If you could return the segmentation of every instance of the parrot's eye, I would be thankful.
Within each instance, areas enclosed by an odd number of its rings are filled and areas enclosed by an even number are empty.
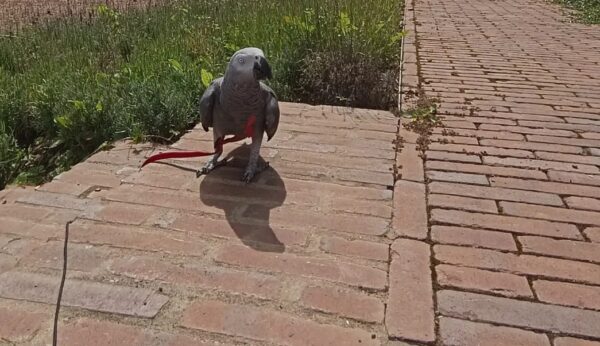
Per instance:
[[[239,58],[238,61],[240,64],[244,64],[245,63],[245,59],[243,58]]]

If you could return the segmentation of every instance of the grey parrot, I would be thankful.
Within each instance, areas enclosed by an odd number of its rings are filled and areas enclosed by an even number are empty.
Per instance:
[[[199,103],[201,125],[206,132],[212,127],[214,141],[222,140],[226,135],[243,136],[248,135],[244,132],[249,123],[249,118],[254,115],[255,119],[252,130],[249,160],[241,180],[248,183],[259,173],[268,166],[258,167],[258,161],[264,134],[266,131],[268,142],[272,139],[278,129],[280,114],[278,102],[275,92],[260,80],[272,77],[271,68],[262,50],[258,48],[250,47],[236,51],[231,58],[223,77],[218,78],[212,81],[202,96]],[[198,173],[198,175],[207,174],[223,163],[218,161],[222,153],[222,146],[215,145],[215,154]]]

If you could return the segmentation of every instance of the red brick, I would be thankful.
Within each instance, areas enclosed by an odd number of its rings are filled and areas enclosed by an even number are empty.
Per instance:
[[[55,193],[66,194],[76,196],[80,196],[85,192],[92,188],[92,185],[87,185],[77,184],[65,182],[58,180],[53,181],[45,184],[35,190]]]
[[[588,286],[571,283],[542,280],[537,280],[533,282],[533,289],[535,290],[537,298],[541,301],[553,304],[578,307],[580,308],[600,310],[600,286]]]
[[[465,318],[546,331],[573,334],[591,337],[600,337],[600,331],[597,327],[600,319],[600,312],[572,308],[568,307],[556,306],[485,295],[445,290],[437,293],[439,310],[442,315],[459,318]]]
[[[508,149],[499,148],[492,146],[467,145],[449,144],[433,143],[429,145],[429,150],[438,150],[456,152],[462,152],[470,154],[479,155],[507,156],[516,157],[526,157],[533,158],[534,156],[532,152],[524,150]],[[493,139],[488,141],[494,141]],[[487,140],[482,140],[483,142]]]
[[[562,206],[563,202],[559,196],[552,194],[531,191],[527,191],[505,188],[469,185],[441,182],[433,182],[428,185],[430,193],[447,194],[452,195],[467,196],[477,198],[485,197],[489,199],[536,203],[540,204],[556,206]]]
[[[589,227],[584,230],[585,235],[593,242],[600,243],[600,227]]]
[[[0,233],[18,235],[32,237],[38,239],[46,240],[51,238],[62,237],[64,234],[65,225],[53,225],[39,224],[35,222],[3,217],[0,217]]]
[[[155,281],[171,284],[183,285],[196,288],[217,289],[237,294],[250,295],[266,299],[272,299],[281,295],[282,285],[281,280],[269,275],[239,271],[222,268],[204,268],[187,265],[181,266],[162,260],[134,257],[113,260],[109,268],[112,273],[132,278],[136,280]]]
[[[299,231],[290,230],[278,227],[260,226],[223,220],[219,220],[190,214],[180,214],[169,227],[193,234],[213,236],[229,239],[239,239],[243,241],[248,241],[259,242],[274,245],[304,245],[307,241],[308,233]]]
[[[219,207],[202,203],[202,201],[198,196],[198,192],[194,193],[174,190],[133,185],[124,185],[117,189],[109,191],[105,198],[105,200],[160,207],[163,208],[177,209],[198,212],[202,212],[219,215],[225,215],[224,209],[235,207],[235,202],[220,201]]]
[[[525,140],[525,138],[522,134],[509,132],[497,131],[476,130],[462,129],[452,129],[452,134],[457,136],[472,137],[494,139],[518,140],[520,141]],[[434,128],[433,133],[436,134],[444,134],[443,130],[438,128]]]
[[[471,163],[481,163],[480,157],[476,155],[470,155],[459,153],[436,151],[430,150],[426,152],[427,159],[445,161],[451,161]]]
[[[600,187],[588,186],[564,183],[548,182],[529,180],[514,179],[499,177],[490,178],[490,183],[494,186],[503,187],[526,190],[552,193],[562,195],[573,195],[591,197],[595,197],[600,196]]]
[[[389,246],[385,244],[361,240],[348,240],[339,237],[323,236],[320,241],[320,249],[329,253],[352,257],[357,257],[367,259],[382,261],[388,261],[389,257]]]
[[[549,171],[548,175],[551,180],[562,182],[578,184],[600,186],[600,175],[596,175],[575,173],[568,172],[554,171]]]
[[[443,264],[436,266],[437,282],[442,286],[460,288],[468,290],[486,291],[503,296],[514,297],[533,297],[527,279],[523,276],[519,276],[512,274],[495,272],[471,268],[446,265]]]
[[[550,169],[574,172],[589,173],[598,173],[599,171],[596,166],[581,164],[575,164],[552,161],[514,158],[506,158],[487,156],[482,159],[485,164],[507,166],[521,167],[535,169],[550,170]]]
[[[554,346],[600,346],[600,342],[581,339],[577,339],[572,337],[558,337],[554,339]]]
[[[386,160],[374,158],[366,158],[342,156],[336,154],[322,153],[316,153],[304,151],[279,149],[279,154],[278,156],[281,160],[299,163],[305,163],[321,165],[325,167],[350,168],[379,172],[389,172],[390,165],[389,160]],[[376,138],[380,138],[380,133],[379,132]]]
[[[99,204],[99,202],[91,199],[82,199],[74,196],[41,191],[37,191],[34,193],[25,195],[19,198],[17,201],[22,203],[40,206],[69,209],[83,211]]]
[[[564,200],[570,208],[575,209],[591,210],[596,211],[600,211],[600,201],[599,199],[579,197],[568,197]]]
[[[600,213],[578,210],[562,208],[543,206],[530,204],[506,202],[500,202],[500,205],[504,213],[511,215],[541,219],[576,223],[583,224],[600,225]]]
[[[511,234],[486,230],[481,230],[466,228],[447,226],[436,226],[431,226],[431,239],[438,243],[458,245],[466,245],[470,246],[503,250],[510,251],[516,251],[517,249],[515,242]]]
[[[198,346],[219,345],[219,342],[206,342],[181,334],[172,334],[155,331],[147,327],[142,327],[107,321],[100,321],[87,318],[81,318],[59,327],[58,340],[59,344],[64,345],[80,345],[99,346],[110,345],[121,346],[134,345],[138,346],[147,345],[167,345],[171,346],[182,345],[191,345]]]
[[[76,321],[76,322],[61,326],[58,330],[58,343],[62,345],[85,345],[92,346],[115,345],[140,345],[155,342],[143,329],[138,327],[106,321],[98,321],[84,318]]]
[[[70,241],[77,243],[84,243],[98,245],[106,245],[119,248],[125,248],[156,252],[160,251],[177,254],[184,254],[194,256],[203,256],[206,248],[206,243],[198,238],[183,233],[156,229],[151,229],[133,228],[130,226],[123,226],[83,222],[76,222],[71,225]]]
[[[419,155],[420,153],[416,150],[416,144],[404,143],[401,151],[397,154],[398,156],[397,163],[402,179],[411,181],[420,182],[424,182],[423,159]]]
[[[489,185],[489,183],[486,176],[477,174],[459,173],[453,172],[433,171],[429,170],[431,171],[427,171],[427,175],[428,179],[436,181],[442,181],[462,183],[471,184],[485,185]]]
[[[282,272],[291,275],[297,275],[322,279],[330,281],[339,282],[354,286],[367,287],[374,289],[382,289],[386,287],[387,276],[385,272],[374,268],[342,262],[338,260],[320,259],[312,259],[308,257],[294,255],[285,253],[283,254],[261,252],[237,245],[224,245],[216,252],[215,259],[219,262],[273,272]]]
[[[448,195],[434,194],[430,194],[428,197],[428,205],[435,207],[448,208],[493,213],[498,214],[495,201],[491,200]]]
[[[581,147],[564,145],[544,143],[528,142],[517,141],[507,140],[492,140],[484,139],[480,141],[481,145],[495,147],[529,150],[544,150],[548,151],[578,154],[582,153],[583,149]],[[501,155],[491,154],[492,155],[500,156]]]
[[[509,126],[489,124],[483,124],[480,126],[480,130],[499,131],[505,131],[524,134],[535,135],[555,136],[564,137],[576,137],[576,134],[574,132],[565,130],[555,130],[544,128],[533,128],[521,126]]]
[[[115,187],[119,186],[121,182],[121,178],[115,171],[114,167],[101,164],[97,164],[86,161],[75,166],[70,170],[59,175],[56,179],[62,182],[90,186]]]
[[[337,314],[341,316],[372,323],[379,323],[383,321],[384,313],[384,305],[378,298],[372,297],[365,294],[338,289],[330,287],[316,287],[312,286],[304,288],[300,300],[302,305],[322,312]]]
[[[600,146],[600,141],[591,139],[572,138],[564,137],[546,136],[534,135],[528,135],[527,140],[531,142],[538,142],[554,144],[560,144],[577,146],[584,147],[596,147]]]
[[[394,199],[394,208],[392,226],[395,233],[399,236],[409,237],[419,239],[426,239],[428,230],[425,194],[425,188],[424,184],[408,181],[400,180],[395,184]]]
[[[440,318],[440,334],[442,345],[455,346],[468,346],[483,345],[506,346],[551,346],[548,338],[543,334],[533,332],[519,329],[482,323],[477,323],[469,321],[445,317]]]
[[[568,123],[560,122],[562,123],[548,122],[540,122],[536,121],[520,120],[519,125],[523,126],[536,127],[540,127],[552,129],[567,130],[571,130],[577,132],[588,130],[595,130],[600,129],[600,127],[589,124],[578,124]]]
[[[447,171],[452,171],[470,173],[477,173],[492,176],[501,176],[525,178],[547,180],[546,175],[542,172],[537,170],[490,166],[486,165],[468,164],[440,161],[426,161],[426,169],[431,169]]]
[[[528,255],[518,255],[510,253],[504,253],[491,250],[443,245],[435,245],[434,250],[436,259],[444,263],[487,269],[512,273],[522,275],[542,276],[599,285],[600,281],[600,266],[595,264],[547,257],[543,257]]]
[[[475,138],[471,137],[453,136],[446,136],[438,134],[433,134],[428,138],[433,142],[447,143],[456,144],[460,144],[475,145],[475,146],[479,144],[479,141]]]
[[[275,228],[279,226],[292,228],[301,225],[305,229],[313,229],[321,231],[342,232],[357,234],[376,235],[383,235],[387,230],[389,221],[382,218],[363,215],[334,213],[327,214],[296,208],[278,208],[270,210],[268,218],[265,219],[265,208],[247,208],[242,217],[258,220]],[[306,224],[309,219],[310,223]]]
[[[431,222],[447,223],[461,226],[477,228],[486,228],[496,230],[519,233],[550,236],[560,238],[581,239],[582,237],[575,225],[553,222],[502,215],[484,214],[450,210],[434,209],[431,213]]]
[[[420,241],[405,239],[397,239],[392,246],[392,260],[389,273],[390,284],[385,322],[389,336],[423,342],[431,342],[435,340],[434,325],[433,289],[431,278],[429,245]]]
[[[358,329],[343,328],[336,326],[307,320],[282,312],[265,308],[261,308],[234,304],[229,304],[217,301],[197,301],[185,310],[180,323],[184,327],[235,336],[241,336],[247,338],[264,341],[276,344],[297,345],[337,344],[350,345],[374,345],[380,342],[371,338],[371,333]]]
[[[581,137],[588,139],[600,139],[600,133],[596,132],[583,132],[585,133],[581,133]],[[588,128],[591,126],[585,126],[583,128]]]
[[[31,339],[42,326],[50,318],[49,314],[40,312],[32,312],[14,308],[8,308],[0,307],[0,340],[14,343],[23,342]]]
[[[585,261],[600,262],[600,244],[591,243],[580,241],[558,240],[542,237],[523,236],[518,238],[519,242],[521,243],[523,252],[554,256],[581,260]]]
[[[9,204],[7,205],[0,205],[0,217],[7,217],[29,221],[39,222],[44,220],[52,214],[53,210],[50,208],[30,206],[25,205],[21,204]]]
[[[23,257],[19,260],[21,265],[37,268],[46,268],[62,270],[62,262],[64,246],[63,241],[50,241],[39,246],[34,244],[31,252],[19,254]],[[101,267],[104,261],[108,256],[108,251],[102,248],[95,247],[79,244],[69,244],[68,251],[68,257],[69,261],[68,266],[70,271],[76,271],[91,272]]]
[[[145,221],[152,216],[159,213],[160,209],[153,207],[148,207],[140,205],[136,205],[121,203],[111,202],[100,210],[94,214],[94,219],[111,222],[138,225],[142,224]]]
[[[542,151],[536,151],[535,153],[538,158],[546,160],[558,161],[565,162],[574,163],[578,163],[590,165],[600,165],[600,157],[589,156],[558,153]]]
[[[472,123],[474,122],[463,120],[452,120],[445,118],[444,118],[443,122],[445,127],[450,128],[457,128],[472,129],[476,129],[476,126]]]
[[[64,289],[62,304],[65,306],[78,307],[90,310],[141,317],[154,317],[168,300],[168,297],[146,289],[111,285],[100,283],[76,280],[69,280]],[[9,299],[25,300],[55,305],[58,290],[59,276],[54,276],[17,272],[7,272],[0,275],[0,296]]]

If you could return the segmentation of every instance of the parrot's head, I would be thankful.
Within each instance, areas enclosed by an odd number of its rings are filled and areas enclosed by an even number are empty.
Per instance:
[[[235,52],[231,58],[226,73],[232,73],[237,77],[243,79],[249,79],[251,78],[256,81],[263,80],[267,78],[272,78],[272,73],[271,68],[261,49],[252,47],[244,48]]]

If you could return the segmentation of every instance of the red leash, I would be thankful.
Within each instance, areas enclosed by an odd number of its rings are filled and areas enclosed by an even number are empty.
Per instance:
[[[248,119],[244,131],[244,135],[237,135],[227,139],[221,137],[217,139],[214,145],[215,150],[214,152],[194,151],[180,151],[166,152],[153,155],[147,158],[142,165],[142,167],[150,163],[160,160],[172,158],[185,158],[206,156],[213,155],[217,152],[221,152],[223,149],[223,145],[227,143],[239,141],[253,136],[254,128],[256,121],[256,116],[252,115]]]

